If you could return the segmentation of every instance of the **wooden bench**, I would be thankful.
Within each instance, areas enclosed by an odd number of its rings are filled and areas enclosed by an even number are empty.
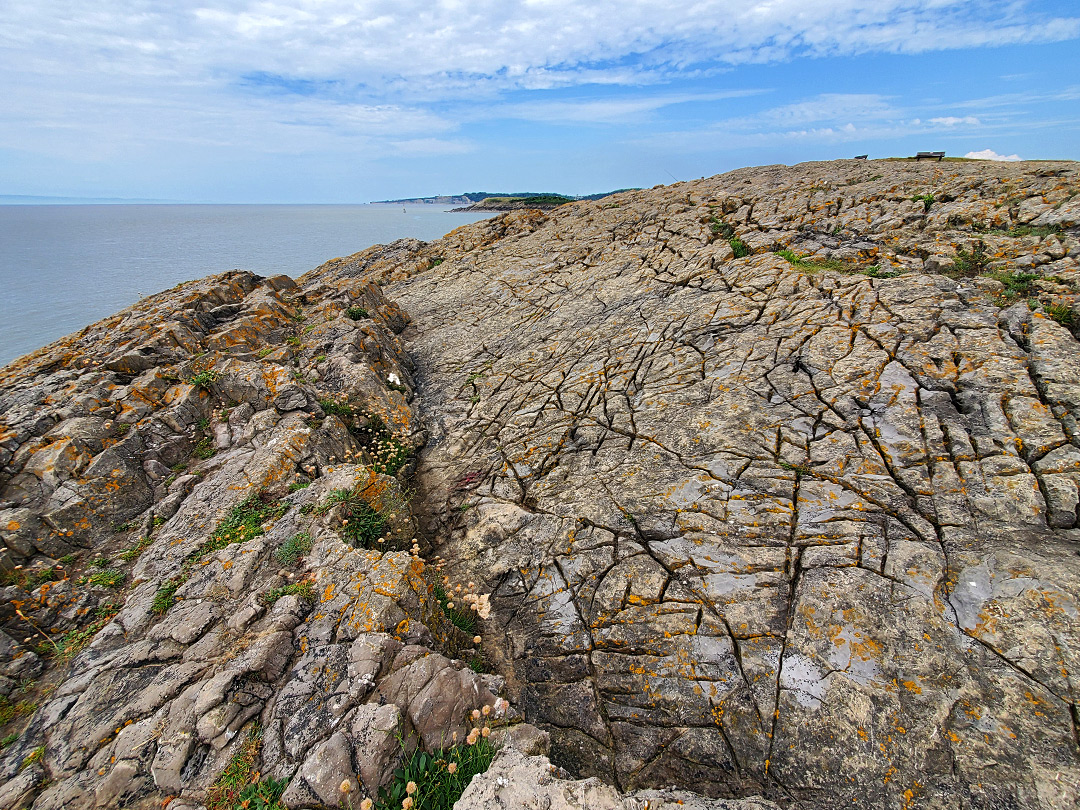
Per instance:
[[[939,152],[918,152],[914,158],[918,161],[924,159],[936,159],[940,162],[944,158],[945,154],[944,150]]]

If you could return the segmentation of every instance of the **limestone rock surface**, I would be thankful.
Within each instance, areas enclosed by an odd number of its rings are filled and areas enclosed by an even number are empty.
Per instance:
[[[375,279],[411,315],[407,339],[429,439],[419,459],[421,527],[458,580],[476,580],[493,597],[483,636],[526,719],[550,732],[555,765],[629,789],[680,786],[721,798],[757,795],[805,807],[1066,807],[1080,802],[1077,689],[1080,666],[1080,455],[1077,316],[1078,165],[1047,163],[843,161],[763,168],[474,223],[429,244],[378,248],[324,265],[314,277]]]

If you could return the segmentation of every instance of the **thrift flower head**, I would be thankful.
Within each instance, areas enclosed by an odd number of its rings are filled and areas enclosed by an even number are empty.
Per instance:
[[[360,805],[360,810],[372,810],[373,806],[373,801],[369,798],[365,798]]]
[[[410,796],[415,793],[417,789],[417,785],[413,780],[407,783],[406,789],[406,793]]]
[[[346,779],[341,782],[339,789],[340,791],[347,794],[354,788],[350,780]]]
[[[402,803],[402,810],[410,810],[413,806],[413,800],[411,796],[407,796]]]
[[[451,762],[447,765],[447,769],[450,774],[456,773],[457,769],[457,763]]]

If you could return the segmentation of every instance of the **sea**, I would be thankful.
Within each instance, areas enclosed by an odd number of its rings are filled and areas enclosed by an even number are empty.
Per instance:
[[[83,204],[75,205],[0,205],[0,366],[132,304],[143,296],[162,291],[182,282],[238,268],[262,275],[288,274],[294,278],[332,258],[350,255],[374,244],[386,243],[405,237],[433,240],[464,224],[491,216],[483,213],[453,213],[433,205],[271,205]]]

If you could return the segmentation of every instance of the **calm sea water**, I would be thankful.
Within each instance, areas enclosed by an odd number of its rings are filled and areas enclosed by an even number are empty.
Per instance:
[[[491,214],[454,214],[429,206],[406,207],[357,205],[0,205],[0,366],[134,303],[142,295],[158,292],[185,281],[236,268],[263,275],[286,273],[294,278],[331,258],[352,254],[371,245],[408,237],[430,240]]]

